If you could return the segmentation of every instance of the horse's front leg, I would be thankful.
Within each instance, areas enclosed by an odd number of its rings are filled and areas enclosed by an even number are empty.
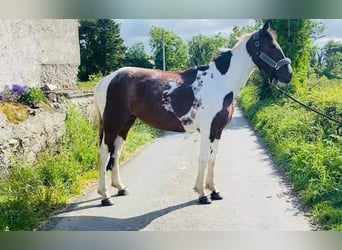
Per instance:
[[[204,179],[209,157],[210,151],[210,145],[209,136],[202,134],[201,137],[201,142],[199,158],[198,163],[199,164],[198,173],[195,185],[194,190],[199,193],[199,202],[202,204],[210,204],[211,202],[210,198],[209,197],[205,195],[204,186]]]
[[[207,188],[211,191],[211,195],[210,195],[212,200],[220,200],[224,198],[221,196],[214,183],[214,170],[216,157],[218,148],[219,140],[217,139],[216,138],[210,146],[210,153],[208,163],[208,171],[206,181],[206,188]]]

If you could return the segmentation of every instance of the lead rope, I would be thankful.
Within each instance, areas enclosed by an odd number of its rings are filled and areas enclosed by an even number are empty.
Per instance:
[[[308,110],[313,112],[326,118],[327,119],[336,123],[339,124],[336,131],[339,136],[342,136],[342,122],[333,117],[330,116],[325,114],[319,110],[315,108],[309,106],[303,103],[297,99],[286,92],[282,89],[275,83],[272,85],[274,85],[276,89],[289,98]]]

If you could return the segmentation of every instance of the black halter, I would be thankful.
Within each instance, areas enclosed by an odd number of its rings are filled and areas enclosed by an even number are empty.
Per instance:
[[[269,56],[265,53],[261,51],[260,45],[260,41],[259,32],[257,32],[253,34],[254,43],[256,48],[257,48],[257,54],[260,59],[271,67],[275,69],[275,70],[279,70],[282,66],[289,64],[291,64],[291,60],[288,58],[284,58],[280,60],[277,62],[275,61]]]

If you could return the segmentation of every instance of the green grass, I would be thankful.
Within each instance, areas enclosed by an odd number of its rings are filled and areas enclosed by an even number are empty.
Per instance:
[[[260,100],[258,87],[251,85],[244,88],[238,100],[244,112],[263,139],[264,143],[269,149],[277,162],[291,179],[294,189],[298,191],[303,202],[313,208],[313,217],[325,230],[341,230],[342,226],[342,138],[336,134],[336,125],[317,115],[307,111],[288,99],[282,97],[276,90],[272,90],[271,95]],[[310,79],[309,89],[300,94],[299,98],[315,107],[319,107],[326,113],[341,120],[342,114],[342,81],[330,81],[323,79]]]
[[[0,230],[31,230],[37,227],[55,211],[65,206],[68,201],[81,193],[86,187],[89,182],[97,179],[97,173],[98,131],[95,125],[87,121],[78,109],[73,106],[69,106],[66,123],[67,131],[63,141],[57,146],[49,148],[39,156],[35,164],[27,166],[23,166],[22,162],[14,163],[9,176],[0,178]],[[125,148],[123,153],[126,160],[138,149],[158,136],[159,132],[146,126],[139,121],[133,127],[129,134],[129,140]]]
[[[160,131],[150,127],[145,124],[139,120],[137,120],[129,132],[126,142],[124,146],[124,149],[120,158],[120,162],[122,163],[131,157],[137,150],[141,148],[141,146],[149,143],[155,139],[160,136]]]
[[[93,80],[95,81],[79,82],[78,81],[78,86],[80,89],[87,90],[94,90],[95,87],[98,82],[97,80]]]

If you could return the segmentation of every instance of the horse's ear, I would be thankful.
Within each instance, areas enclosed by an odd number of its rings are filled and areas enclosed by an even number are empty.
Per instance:
[[[264,23],[262,30],[263,32],[267,32],[270,28],[270,24],[271,22],[272,21],[268,20]]]

